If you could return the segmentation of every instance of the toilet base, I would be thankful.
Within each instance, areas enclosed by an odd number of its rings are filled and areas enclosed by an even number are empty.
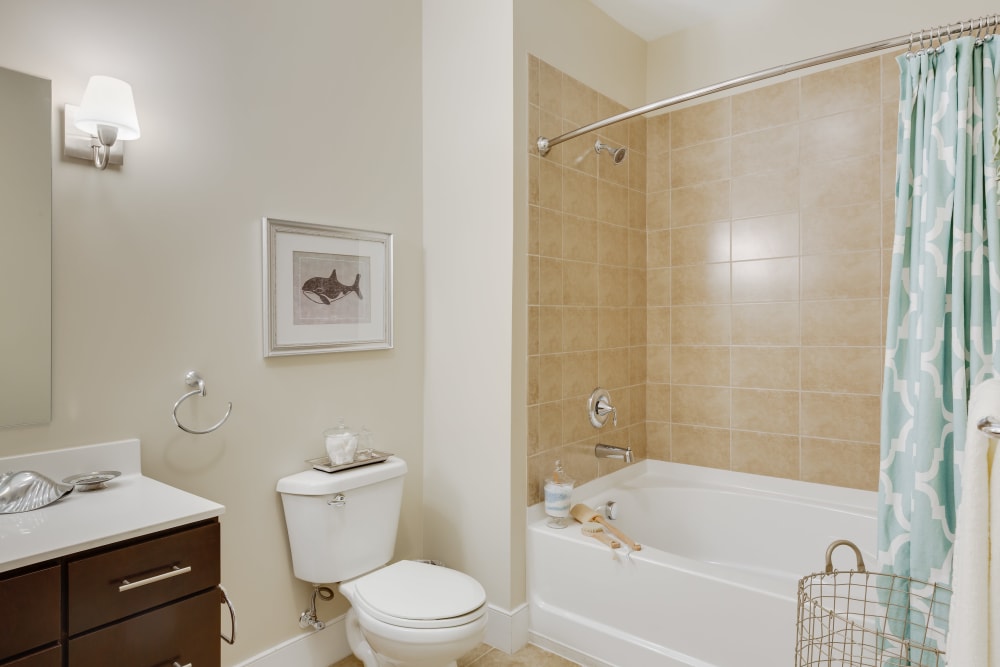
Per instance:
[[[485,615],[476,621],[463,628],[461,634],[465,635],[462,640],[448,642],[448,647],[431,644],[390,641],[374,635],[370,641],[362,629],[359,612],[352,606],[346,615],[346,630],[349,646],[356,657],[360,659],[365,667],[457,667],[457,658],[479,645],[485,633],[486,619]],[[383,649],[376,653],[377,648]],[[427,631],[417,631],[423,634]]]

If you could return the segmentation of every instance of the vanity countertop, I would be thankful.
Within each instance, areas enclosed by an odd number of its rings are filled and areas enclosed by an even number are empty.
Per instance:
[[[221,505],[142,475],[139,462],[139,440],[117,442],[0,459],[0,470],[35,470],[58,482],[71,474],[117,469],[122,475],[106,483],[106,488],[90,491],[75,490],[56,502],[34,511],[0,515],[0,573],[85,550],[219,516],[226,509]]]

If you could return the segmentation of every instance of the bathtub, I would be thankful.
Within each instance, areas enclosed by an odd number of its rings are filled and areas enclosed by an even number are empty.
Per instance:
[[[824,569],[826,548],[834,539],[850,539],[861,548],[867,566],[875,565],[876,493],[656,461],[643,461],[574,489],[573,501],[596,508],[613,499],[619,512],[614,524],[643,546],[640,551],[627,554],[581,534],[579,523],[560,530],[548,527],[541,503],[528,509],[527,570],[530,639],[534,643],[585,665],[629,667],[780,667],[794,663],[797,582],[801,577]],[[854,555],[846,548],[834,553],[835,568],[855,569]]]

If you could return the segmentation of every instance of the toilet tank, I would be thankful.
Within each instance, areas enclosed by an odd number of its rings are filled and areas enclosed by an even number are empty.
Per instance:
[[[342,582],[378,568],[390,561],[394,550],[402,497],[403,479],[408,467],[403,460],[393,456],[383,462],[333,473],[308,470],[278,480],[277,490],[281,495],[295,576],[313,584]]]

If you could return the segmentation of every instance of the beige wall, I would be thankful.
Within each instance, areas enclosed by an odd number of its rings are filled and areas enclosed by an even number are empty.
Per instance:
[[[996,3],[989,0],[961,0],[945,3],[934,0],[845,0],[838,2],[787,0],[770,0],[763,10],[731,13],[721,19],[663,37],[649,44],[646,88],[647,102],[652,102],[751,73],[838,51],[905,35],[910,32],[996,13]]]
[[[308,601],[309,585],[292,576],[276,479],[304,468],[304,459],[322,454],[321,432],[339,416],[375,431],[379,447],[399,453],[409,463],[398,555],[422,555],[424,289],[421,217],[421,59],[420,4],[405,0],[355,3],[246,1],[139,3],[123,0],[13,0],[0,6],[0,65],[53,80],[53,322],[53,419],[48,426],[0,430],[0,456],[133,437],[142,439],[144,472],[153,477],[224,504],[222,578],[239,611],[240,633],[236,647],[224,647],[224,664],[233,664],[300,633],[296,620]],[[263,359],[261,337],[261,216],[381,230],[395,234],[395,350]],[[125,167],[103,171],[61,158],[62,105],[78,104],[88,77],[96,72],[121,77],[133,85],[143,137],[127,146]],[[186,436],[171,423],[170,408],[185,390],[184,372],[198,368],[208,381],[208,397],[198,400],[190,419],[204,425],[216,421],[230,400],[235,407],[227,425],[209,436]],[[346,608],[340,600],[320,607],[327,619]]]

